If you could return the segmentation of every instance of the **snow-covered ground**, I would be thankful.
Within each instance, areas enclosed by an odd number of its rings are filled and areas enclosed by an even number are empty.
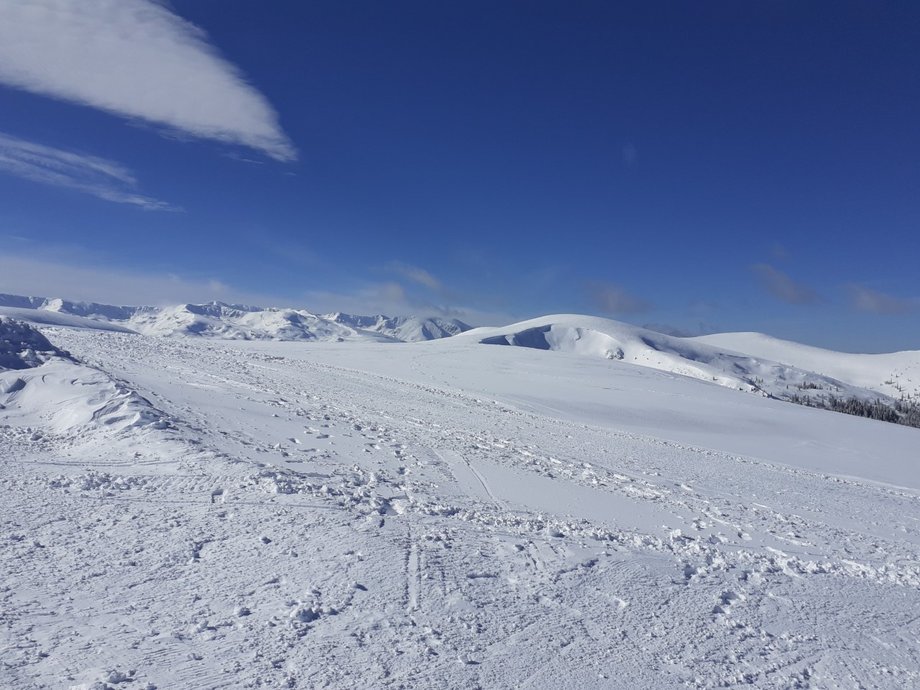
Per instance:
[[[578,352],[586,330],[602,333],[608,325],[573,322],[543,335],[556,352],[479,343],[510,330],[400,345],[153,338],[96,329],[45,326],[50,351],[33,334],[10,335],[8,350],[28,366],[0,372],[0,686],[144,688],[357,687],[671,688],[752,686],[767,688],[920,687],[920,430],[798,406],[630,360],[645,351],[624,335],[615,346],[590,333],[590,353]]]

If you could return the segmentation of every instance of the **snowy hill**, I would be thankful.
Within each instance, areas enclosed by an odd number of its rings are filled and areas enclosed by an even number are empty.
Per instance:
[[[23,319],[48,324],[48,312],[71,318],[49,322],[54,324],[78,327],[106,324],[104,328],[124,329],[147,335],[162,336],[188,335],[240,340],[364,341],[385,342],[408,342],[447,337],[469,329],[463,322],[453,319],[415,317],[357,316],[339,313],[323,316],[299,309],[266,308],[213,302],[206,304],[188,304],[165,307],[140,306],[136,307],[115,306],[95,303],[0,294],[0,312]]]
[[[858,354],[839,352],[779,339],[757,332],[739,332],[735,333],[722,333],[686,339],[690,341],[727,350],[765,358],[815,372],[896,398],[902,395],[920,396],[920,351],[907,351],[879,354]]]
[[[729,388],[787,399],[797,396],[818,402],[832,395],[874,400],[880,397],[879,393],[820,373],[744,353],[731,351],[691,339],[675,337],[613,320],[579,315],[551,315],[498,328],[473,329],[460,337],[485,344],[513,346],[556,351],[620,361],[701,380]]]

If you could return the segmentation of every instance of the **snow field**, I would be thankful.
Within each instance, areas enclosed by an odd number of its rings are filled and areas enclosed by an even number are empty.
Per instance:
[[[74,329],[47,329],[52,342],[71,351],[80,363],[53,360],[28,371],[40,403],[14,399],[0,414],[0,517],[6,537],[0,591],[2,673],[11,687],[543,687],[909,687],[920,684],[920,537],[916,430],[772,401],[618,361],[481,345],[460,338],[407,347],[158,339]],[[67,395],[68,368],[104,401],[126,393],[144,401],[159,423],[112,425],[81,413],[61,424],[50,410]]]

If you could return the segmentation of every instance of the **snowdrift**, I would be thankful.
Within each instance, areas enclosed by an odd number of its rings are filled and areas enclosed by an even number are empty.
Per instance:
[[[52,358],[70,358],[67,354],[50,343],[45,336],[29,325],[0,315],[0,371],[9,370],[21,370],[39,366]]]
[[[143,427],[162,429],[169,426],[166,417],[145,399],[101,370],[83,364],[52,344],[31,325],[0,316],[0,412],[5,420],[14,421],[19,425],[43,428],[59,434],[78,434],[90,427],[115,433]]]

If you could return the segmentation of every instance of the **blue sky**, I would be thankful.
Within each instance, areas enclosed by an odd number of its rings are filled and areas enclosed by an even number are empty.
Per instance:
[[[443,313],[486,324],[556,312],[589,313],[684,331],[752,330],[844,350],[920,349],[920,51],[920,5],[903,3],[289,2],[178,0],[164,6],[141,0],[0,2],[0,291],[124,303],[229,300],[329,310]]]

